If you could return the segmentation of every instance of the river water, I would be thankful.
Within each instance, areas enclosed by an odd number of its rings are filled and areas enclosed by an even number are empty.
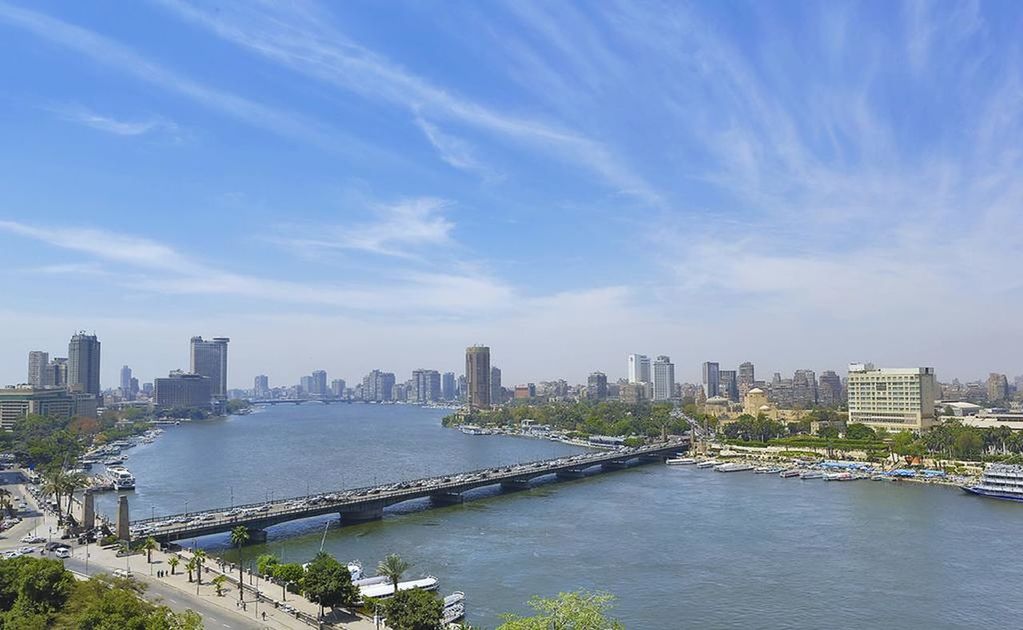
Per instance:
[[[386,553],[397,553],[414,564],[409,575],[432,574],[440,579],[441,593],[465,591],[470,623],[494,628],[502,612],[529,613],[525,603],[531,596],[581,589],[609,591],[618,597],[614,613],[630,628],[811,628],[834,627],[966,628],[1023,626],[1023,568],[1017,544],[1023,537],[1023,506],[969,496],[954,488],[869,481],[834,483],[652,464],[581,480],[544,483],[522,492],[475,491],[464,505],[429,509],[425,500],[392,507],[382,521],[339,527],[338,519],[325,517],[272,527],[267,543],[246,548],[247,558],[269,550],[290,561],[306,561],[319,549],[325,523],[329,523],[323,548],[343,561],[359,559],[370,572]],[[342,488],[558,456],[582,450],[558,443],[502,436],[469,436],[439,426],[444,410],[355,404],[271,408],[249,415],[170,427],[155,443],[130,449],[126,465],[139,480],[130,502],[133,518],[185,511],[191,511]],[[212,551],[234,558],[224,535],[197,541]],[[112,515],[115,497],[108,493],[99,500],[100,509]]]

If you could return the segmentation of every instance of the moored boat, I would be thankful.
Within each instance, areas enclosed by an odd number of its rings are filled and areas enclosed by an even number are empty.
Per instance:
[[[850,481],[855,479],[855,477],[852,473],[848,472],[837,472],[835,473],[827,473],[823,476],[825,481]]]
[[[797,468],[792,468],[783,470],[778,473],[780,477],[785,478],[789,478],[800,477],[802,471]]]
[[[718,465],[720,463],[716,461],[718,460],[711,459],[707,460],[701,461],[696,464],[697,468],[703,469],[712,468]]]
[[[692,465],[697,463],[697,459],[688,457],[682,458],[677,457],[673,458],[669,458],[666,460],[666,464],[671,465]]]
[[[715,472],[739,472],[753,470],[753,466],[749,464],[738,462],[729,462],[714,467]]]
[[[802,471],[799,475],[801,479],[820,479],[824,477],[824,473],[818,470],[808,470]]]
[[[1023,501],[1023,466],[1003,464],[990,464],[984,471],[978,483],[971,486],[961,486],[964,491],[975,495],[1004,500]]]

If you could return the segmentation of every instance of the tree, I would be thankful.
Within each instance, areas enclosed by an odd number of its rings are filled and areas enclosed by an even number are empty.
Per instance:
[[[153,550],[158,548],[159,546],[156,540],[152,537],[147,537],[143,544],[142,548],[146,551],[147,557],[147,563],[150,564],[152,563],[151,555]]]
[[[243,594],[242,549],[242,545],[250,539],[250,535],[246,527],[240,525],[235,527],[231,530],[230,537],[232,544],[236,545],[238,553],[239,589],[239,600],[243,599]]]
[[[981,438],[975,431],[968,429],[959,433],[954,439],[954,449],[957,456],[964,459],[969,458],[976,457],[979,453],[983,445]]]
[[[403,560],[396,554],[388,554],[385,559],[378,564],[377,571],[379,575],[388,577],[391,581],[394,587],[395,593],[397,593],[398,585],[403,574],[412,566],[407,562]]]
[[[207,555],[203,549],[199,548],[193,552],[193,558],[196,564],[195,570],[196,570],[198,586],[202,584],[202,571]]]
[[[175,575],[175,571],[177,566],[179,566],[180,562],[179,558],[175,554],[168,560],[168,564],[171,569],[171,575]]]
[[[875,431],[866,425],[861,423],[852,423],[847,426],[845,436],[847,439],[870,440],[876,439],[876,435]]]
[[[273,574],[273,567],[279,564],[279,559],[272,554],[263,554],[258,556],[256,561],[257,569],[260,575],[268,576]]]
[[[283,564],[278,564],[273,567],[273,576],[282,582],[282,600],[286,602],[286,594],[287,586],[293,584],[300,584],[305,572],[304,568],[300,564],[294,563],[285,563]]]
[[[608,610],[612,607],[613,597],[608,594],[579,591],[559,594],[557,598],[546,599],[535,597],[529,601],[529,606],[539,613],[531,617],[522,617],[510,614],[503,616],[504,622],[497,630],[624,630],[624,626],[620,621],[607,617]]]
[[[201,617],[193,611],[175,613],[165,606],[153,604],[139,597],[138,584],[127,586],[104,577],[98,576],[76,584],[74,593],[61,613],[50,627],[98,630],[128,629],[165,630],[201,630],[203,626]]]
[[[321,551],[314,558],[306,568],[301,584],[303,592],[309,600],[320,605],[320,615],[324,606],[332,608],[352,605],[357,601],[359,594],[358,589],[353,585],[350,572],[347,567],[328,554]]]
[[[80,489],[88,487],[89,483],[87,477],[82,473],[65,473],[61,480],[63,488],[63,492],[67,498],[67,515],[69,519],[71,518],[74,496],[74,492]],[[59,502],[58,509],[60,509]]]
[[[211,584],[214,586],[217,596],[219,597],[223,595],[223,584],[227,579],[224,574],[219,574],[211,580]]]
[[[443,613],[443,602],[432,593],[421,589],[409,589],[397,593],[386,601],[383,607],[387,626],[396,630],[438,630],[441,626],[441,620]]]
[[[188,573],[188,580],[190,584],[193,580],[193,571],[196,571],[198,568],[198,563],[197,558],[193,555],[187,562],[185,567]]]

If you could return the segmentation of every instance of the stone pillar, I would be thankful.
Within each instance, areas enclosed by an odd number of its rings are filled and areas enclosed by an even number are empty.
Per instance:
[[[251,528],[247,528],[249,538],[246,544],[266,543],[267,538],[267,533],[265,529]]]
[[[81,527],[85,530],[92,530],[95,526],[95,504],[93,492],[85,491],[83,498],[83,517]]]
[[[130,540],[129,523],[129,515],[128,498],[125,494],[118,497],[117,535],[118,539],[123,540]]]
[[[567,469],[556,472],[556,476],[560,479],[576,479],[584,477],[584,471],[581,469]]]
[[[361,506],[346,510],[340,512],[342,523],[349,523],[383,519],[383,505],[379,506]]]
[[[435,493],[430,495],[430,498],[433,503],[437,505],[454,505],[464,503],[464,498],[461,493],[451,492],[442,492],[440,493]]]
[[[503,490],[511,490],[513,491],[529,489],[531,486],[530,480],[526,479],[509,479],[501,482],[500,485]]]

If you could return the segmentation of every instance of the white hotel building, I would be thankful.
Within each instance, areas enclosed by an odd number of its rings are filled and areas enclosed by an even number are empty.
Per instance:
[[[921,431],[929,429],[935,422],[935,405],[938,389],[934,369],[929,367],[911,368],[876,368],[870,363],[848,365],[848,423],[864,423],[872,428],[896,432],[904,430]]]

